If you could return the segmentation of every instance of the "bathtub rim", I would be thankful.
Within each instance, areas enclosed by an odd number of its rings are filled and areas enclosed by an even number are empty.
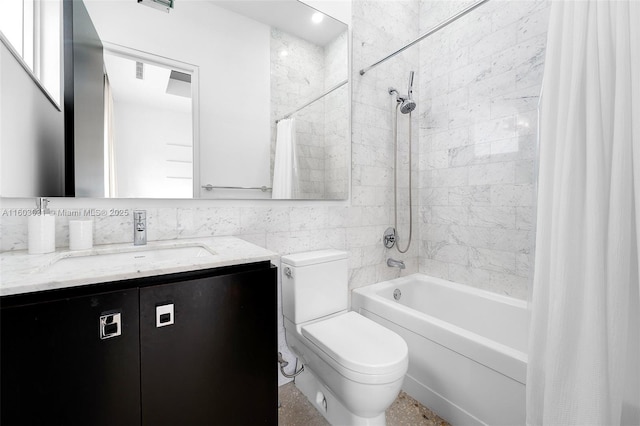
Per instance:
[[[488,299],[516,307],[528,309],[528,301],[500,294],[468,285],[462,284],[421,273],[415,273],[409,275],[353,289],[353,292],[365,294],[377,293],[383,289],[408,282],[417,279],[420,281],[431,281],[439,285],[456,290],[461,292],[473,294]]]

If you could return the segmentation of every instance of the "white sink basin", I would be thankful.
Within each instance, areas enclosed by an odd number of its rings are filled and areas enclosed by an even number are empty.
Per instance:
[[[53,261],[53,263],[46,267],[46,271],[52,273],[64,273],[76,271],[83,269],[111,269],[121,267],[160,263],[161,262],[180,262],[216,256],[216,254],[203,246],[197,245],[170,247],[157,246],[153,247],[142,246],[126,248],[115,251],[105,251],[95,250],[85,253],[81,252],[75,253],[71,252]]]

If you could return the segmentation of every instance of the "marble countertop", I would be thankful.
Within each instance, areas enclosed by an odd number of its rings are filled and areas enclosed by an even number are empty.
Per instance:
[[[146,245],[136,246],[130,243],[93,246],[91,249],[71,251],[67,249],[61,249],[49,254],[30,255],[25,251],[20,251],[0,253],[0,296],[4,296],[107,282],[198,270],[278,259],[278,254],[235,237],[211,237],[150,242]],[[144,251],[186,248],[189,247],[200,248],[202,256],[169,258],[143,257]],[[113,257],[100,256],[118,253],[141,254],[130,261],[123,260],[113,263]]]

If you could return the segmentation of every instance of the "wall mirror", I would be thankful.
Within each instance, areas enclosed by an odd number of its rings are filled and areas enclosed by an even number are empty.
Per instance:
[[[350,139],[348,65],[349,46],[347,25],[296,0],[258,1],[176,0],[168,12],[135,1],[93,0],[73,0],[74,44],[84,44],[76,38],[80,32],[91,39],[97,37],[102,48],[89,48],[102,62],[92,60],[83,52],[74,51],[73,78],[75,105],[73,131],[75,183],[75,195],[95,197],[262,199],[278,198],[301,199],[347,199],[349,187]],[[99,79],[85,78],[85,67],[105,70]],[[83,98],[90,99],[92,107],[81,107]],[[96,32],[84,29],[92,25]]]

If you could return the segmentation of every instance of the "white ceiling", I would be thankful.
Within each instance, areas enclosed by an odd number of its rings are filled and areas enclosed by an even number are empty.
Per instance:
[[[133,102],[176,111],[190,112],[192,102],[190,98],[166,93],[171,69],[144,63],[144,79],[136,79],[136,60],[111,54],[105,51],[104,56],[105,66],[112,91],[114,102]]]
[[[314,24],[311,20],[311,16],[317,11],[309,6],[296,0],[208,0],[213,4],[276,28],[320,46],[326,45],[347,29],[347,25],[327,15],[320,24]],[[180,1],[190,1],[188,0],[176,0],[176,4]]]

